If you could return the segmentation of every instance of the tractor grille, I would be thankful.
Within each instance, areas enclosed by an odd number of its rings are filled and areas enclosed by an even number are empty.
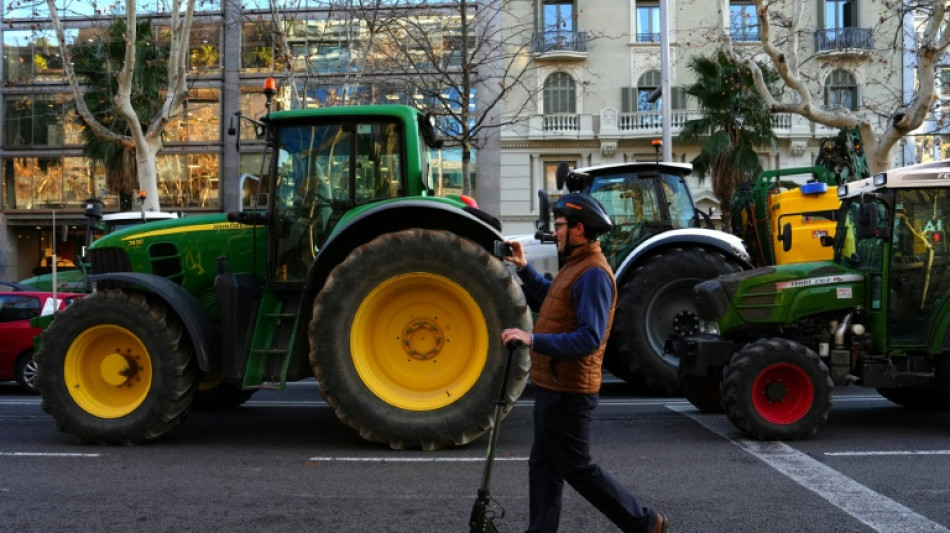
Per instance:
[[[105,248],[97,248],[89,250],[90,258],[90,271],[93,275],[117,272],[128,272],[132,271],[130,260],[125,250],[121,248],[109,247]]]
[[[740,312],[745,319],[751,321],[758,321],[765,320],[769,318],[776,304],[778,295],[776,291],[776,286],[773,282],[761,285],[752,287],[744,293],[738,306]]]
[[[152,272],[156,275],[164,277],[181,285],[184,277],[180,253],[176,245],[171,242],[161,242],[153,244],[149,247],[148,251],[152,266]]]

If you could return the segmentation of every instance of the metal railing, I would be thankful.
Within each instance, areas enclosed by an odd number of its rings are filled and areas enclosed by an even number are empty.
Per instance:
[[[588,37],[587,32],[563,31],[553,30],[551,31],[539,32],[534,35],[534,43],[533,48],[535,53],[564,52],[579,52],[586,53],[588,50]]]
[[[815,34],[815,45],[817,51],[832,51],[850,49],[856,49],[869,50],[874,48],[872,29],[867,28],[831,28],[817,31]]]

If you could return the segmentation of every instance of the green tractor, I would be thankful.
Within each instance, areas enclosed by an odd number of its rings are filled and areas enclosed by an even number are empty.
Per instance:
[[[96,291],[56,317],[42,335],[37,357],[43,409],[51,414],[60,430],[82,442],[135,444],[161,437],[183,421],[201,392],[237,406],[258,389],[283,389],[287,382],[316,376],[320,392],[340,419],[366,439],[396,448],[436,449],[469,442],[488,430],[507,355],[499,339],[502,328],[531,328],[531,316],[520,289],[501,260],[492,255],[501,224],[467,197],[432,197],[428,150],[439,146],[431,118],[408,106],[382,105],[268,112],[260,125],[266,138],[267,210],[214,214],[145,224],[109,234],[89,246],[90,278]],[[512,402],[525,387],[528,357],[520,350],[507,389]],[[265,89],[269,104],[276,90]]]
[[[771,266],[725,276],[698,285],[695,290],[700,326],[699,334],[671,337],[666,349],[679,358],[681,383],[691,404],[705,411],[725,410],[729,419],[746,434],[756,439],[795,439],[814,434],[829,416],[833,386],[855,384],[877,389],[883,396],[900,405],[920,409],[950,409],[950,250],[944,230],[950,216],[950,166],[943,162],[900,168],[839,186],[840,207],[835,236],[821,239],[835,251],[832,260]]]

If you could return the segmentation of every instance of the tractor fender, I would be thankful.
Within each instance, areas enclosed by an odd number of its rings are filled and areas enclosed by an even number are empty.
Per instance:
[[[209,371],[219,366],[216,352],[213,348],[213,329],[210,321],[199,302],[194,296],[182,287],[169,279],[152,274],[128,272],[116,272],[89,276],[90,282],[115,281],[132,284],[149,291],[162,300],[181,320],[192,342],[199,368],[203,371]]]
[[[741,265],[743,269],[753,269],[751,259],[741,239],[731,234],[722,231],[697,228],[687,228],[668,231],[651,237],[639,245],[627,256],[616,270],[615,276],[618,281],[622,281],[628,272],[632,272],[640,261],[659,249],[674,246],[692,246],[720,250],[725,256]]]
[[[435,201],[419,200],[407,200],[381,204],[362,213],[347,222],[345,227],[337,228],[334,233],[322,247],[310,270],[304,290],[306,295],[314,295],[320,291],[331,271],[347,257],[352,250],[370,241],[383,233],[394,232],[412,228],[447,230],[473,241],[489,251],[493,251],[494,241],[502,239],[499,222],[486,212],[471,208],[461,209],[456,206]]]

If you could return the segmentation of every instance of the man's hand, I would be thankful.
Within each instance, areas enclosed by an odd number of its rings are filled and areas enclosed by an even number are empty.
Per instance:
[[[526,258],[522,244],[520,241],[504,241],[510,246],[512,251],[512,255],[502,258],[506,261],[510,262],[520,269],[524,268],[527,264]]]
[[[516,339],[520,340],[525,346],[531,346],[531,334],[516,328],[503,330],[501,335],[503,344],[507,345],[511,340]]]

